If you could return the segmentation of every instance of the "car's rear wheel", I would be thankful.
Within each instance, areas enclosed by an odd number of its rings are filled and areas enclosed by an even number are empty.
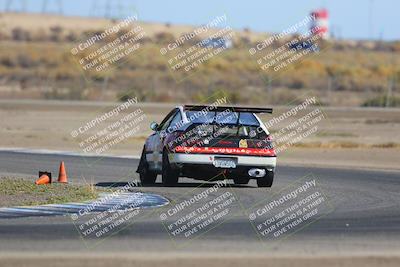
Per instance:
[[[165,151],[163,152],[162,161],[162,182],[164,186],[173,186],[177,184],[179,179],[179,176],[177,172],[171,168],[171,164],[170,164],[167,151]]]
[[[149,170],[148,166],[148,162],[147,162],[145,153],[145,149],[143,149],[140,161],[140,163],[139,163],[141,167],[139,173],[140,180],[142,185],[151,185],[155,183],[157,176],[157,174]]]
[[[274,176],[274,172],[272,171],[267,171],[265,176],[257,179],[257,183],[258,187],[271,187],[273,183]]]
[[[238,177],[233,179],[235,184],[248,184],[250,179],[251,178],[243,177]]]

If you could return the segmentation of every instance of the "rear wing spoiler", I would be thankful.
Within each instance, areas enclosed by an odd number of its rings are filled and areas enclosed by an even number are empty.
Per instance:
[[[265,108],[245,107],[225,106],[202,105],[201,105],[184,105],[184,110],[197,111],[204,111],[202,110],[209,111],[215,111],[213,112],[220,111],[224,111],[229,110],[232,112],[240,112],[261,113],[272,113],[274,109],[270,108]]]

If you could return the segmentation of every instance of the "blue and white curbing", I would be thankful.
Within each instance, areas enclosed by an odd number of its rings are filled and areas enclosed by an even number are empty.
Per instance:
[[[119,207],[114,211],[121,210],[132,209],[132,205],[138,209],[151,208],[160,207],[169,204],[168,199],[156,194],[136,192],[136,193],[127,192],[125,193],[119,193],[117,196],[107,197],[108,194],[102,194],[100,199],[92,201],[88,201],[79,203],[51,204],[32,206],[5,207],[0,209],[0,219],[5,219],[26,217],[43,216],[70,215],[78,214],[83,210],[90,210],[90,212],[102,212],[115,209],[115,207]],[[99,205],[99,200],[102,203]],[[76,215],[71,217],[77,217]]]

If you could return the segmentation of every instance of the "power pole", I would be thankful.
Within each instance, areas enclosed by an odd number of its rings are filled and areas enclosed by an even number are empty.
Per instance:
[[[125,17],[125,16],[130,14],[130,12],[133,8],[127,4],[130,1],[124,0],[93,0],[92,3],[92,10],[90,11],[90,15],[99,17],[103,17],[109,19],[119,19]]]
[[[55,5],[56,3],[56,7],[58,10],[59,11],[55,13],[58,13],[60,15],[64,14],[63,13],[63,5],[62,0],[54,0],[56,1]],[[42,3],[42,11],[43,15],[45,13],[49,13],[47,9],[48,5],[48,0],[43,0]],[[55,2],[53,1],[52,1],[53,3]]]
[[[5,8],[5,11],[8,12],[10,11],[11,5],[13,1],[11,0],[7,0]]]
[[[20,3],[19,7],[20,7],[19,9],[17,8],[13,11],[18,12],[26,12],[27,8],[26,10],[27,5],[26,0],[19,0],[18,2]],[[11,11],[11,9],[13,5],[14,1],[12,0],[7,0],[6,2],[5,11],[7,12]]]
[[[368,17],[369,33],[369,39],[373,39],[373,29],[374,31],[373,22],[373,6],[374,0],[369,0],[369,12]]]
[[[105,7],[105,12],[104,16],[107,18],[110,18],[111,8],[111,3],[110,1],[112,0],[106,0]]]

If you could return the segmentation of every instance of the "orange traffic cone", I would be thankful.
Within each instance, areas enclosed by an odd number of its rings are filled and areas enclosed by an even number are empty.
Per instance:
[[[40,175],[39,179],[36,180],[35,183],[37,185],[50,184],[51,182],[51,174],[50,176],[45,173]]]
[[[67,178],[67,176],[64,163],[62,160],[60,164],[59,171],[58,182],[61,183],[68,183]]]

